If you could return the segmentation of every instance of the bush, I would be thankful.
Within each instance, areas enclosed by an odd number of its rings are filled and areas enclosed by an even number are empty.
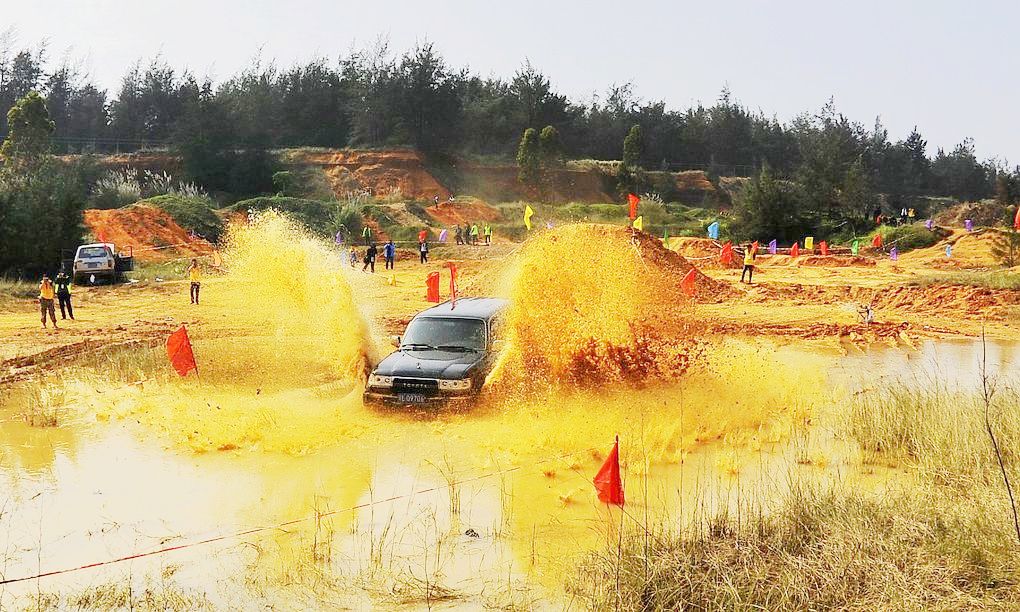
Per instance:
[[[88,201],[88,206],[97,209],[113,209],[137,202],[142,198],[141,188],[134,173],[127,170],[108,171],[97,180],[91,191]]]
[[[150,198],[141,202],[161,209],[168,213],[180,226],[210,241],[217,241],[223,230],[223,221],[216,211],[216,203],[211,198],[204,196],[187,196],[175,194],[167,194]]]
[[[273,209],[286,214],[309,228],[312,232],[322,236],[334,236],[336,232],[346,229],[348,234],[360,236],[362,225],[360,208],[353,202],[326,201],[278,196],[260,197],[240,201],[229,207],[232,211],[245,212],[249,210],[260,211]]]
[[[925,248],[935,245],[943,236],[935,230],[927,230],[923,224],[917,223],[898,227],[884,226],[880,227],[869,235],[869,239],[877,233],[882,235],[883,245],[891,246],[895,245],[899,252],[903,252],[919,248]]]

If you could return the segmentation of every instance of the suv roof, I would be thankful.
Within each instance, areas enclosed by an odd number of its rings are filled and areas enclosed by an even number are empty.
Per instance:
[[[423,311],[416,317],[432,317],[489,319],[500,312],[508,305],[508,301],[500,298],[489,298],[468,297],[457,299],[455,307],[448,301]]]

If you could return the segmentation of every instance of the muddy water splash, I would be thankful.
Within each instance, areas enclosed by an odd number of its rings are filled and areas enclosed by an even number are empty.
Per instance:
[[[680,256],[658,246],[657,241],[635,238],[624,228],[603,225],[580,224],[561,227],[530,240],[507,266],[497,284],[512,303],[504,322],[507,345],[489,382],[493,387],[532,388],[537,380],[554,387],[591,388],[615,382],[642,383],[657,380],[670,380],[685,373],[700,350],[695,338],[696,325],[690,317],[691,302],[679,292],[679,282],[690,265]]]

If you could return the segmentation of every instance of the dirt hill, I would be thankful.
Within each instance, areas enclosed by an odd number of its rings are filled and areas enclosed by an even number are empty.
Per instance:
[[[114,243],[119,251],[133,250],[136,260],[158,262],[177,258],[210,255],[214,247],[206,240],[192,236],[173,220],[171,216],[163,210],[145,205],[134,205],[125,208],[104,210],[90,209],[84,212],[85,224],[89,232],[98,240]]]

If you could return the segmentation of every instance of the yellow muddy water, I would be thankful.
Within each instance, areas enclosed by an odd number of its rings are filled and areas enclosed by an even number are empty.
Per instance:
[[[854,450],[834,438],[825,421],[854,393],[891,377],[909,384],[968,384],[977,378],[978,343],[926,342],[915,351],[888,349],[842,356],[815,344],[703,337],[697,362],[678,378],[645,380],[637,387],[618,380],[582,390],[567,384],[521,395],[497,387],[468,411],[417,413],[366,408],[361,401],[363,369],[382,353],[381,317],[405,315],[418,307],[402,294],[384,303],[368,276],[342,268],[336,253],[272,214],[232,234],[228,275],[206,282],[203,308],[191,327],[202,377],[181,379],[159,370],[140,381],[73,368],[44,382],[59,423],[54,427],[29,426],[22,417],[34,400],[29,388],[10,389],[0,410],[0,571],[6,580],[181,546],[167,552],[0,587],[0,606],[26,607],[41,593],[59,594],[62,608],[103,584],[130,585],[137,592],[181,591],[218,607],[467,607],[519,605],[560,608],[571,597],[564,587],[579,557],[611,538],[622,522],[685,525],[722,504],[737,508],[748,499],[766,500],[798,480],[839,480],[879,489],[897,481],[896,472],[862,468]],[[598,503],[590,480],[618,434],[628,503],[623,514]],[[988,363],[1004,371],[1020,364],[1016,345],[990,344]]]

